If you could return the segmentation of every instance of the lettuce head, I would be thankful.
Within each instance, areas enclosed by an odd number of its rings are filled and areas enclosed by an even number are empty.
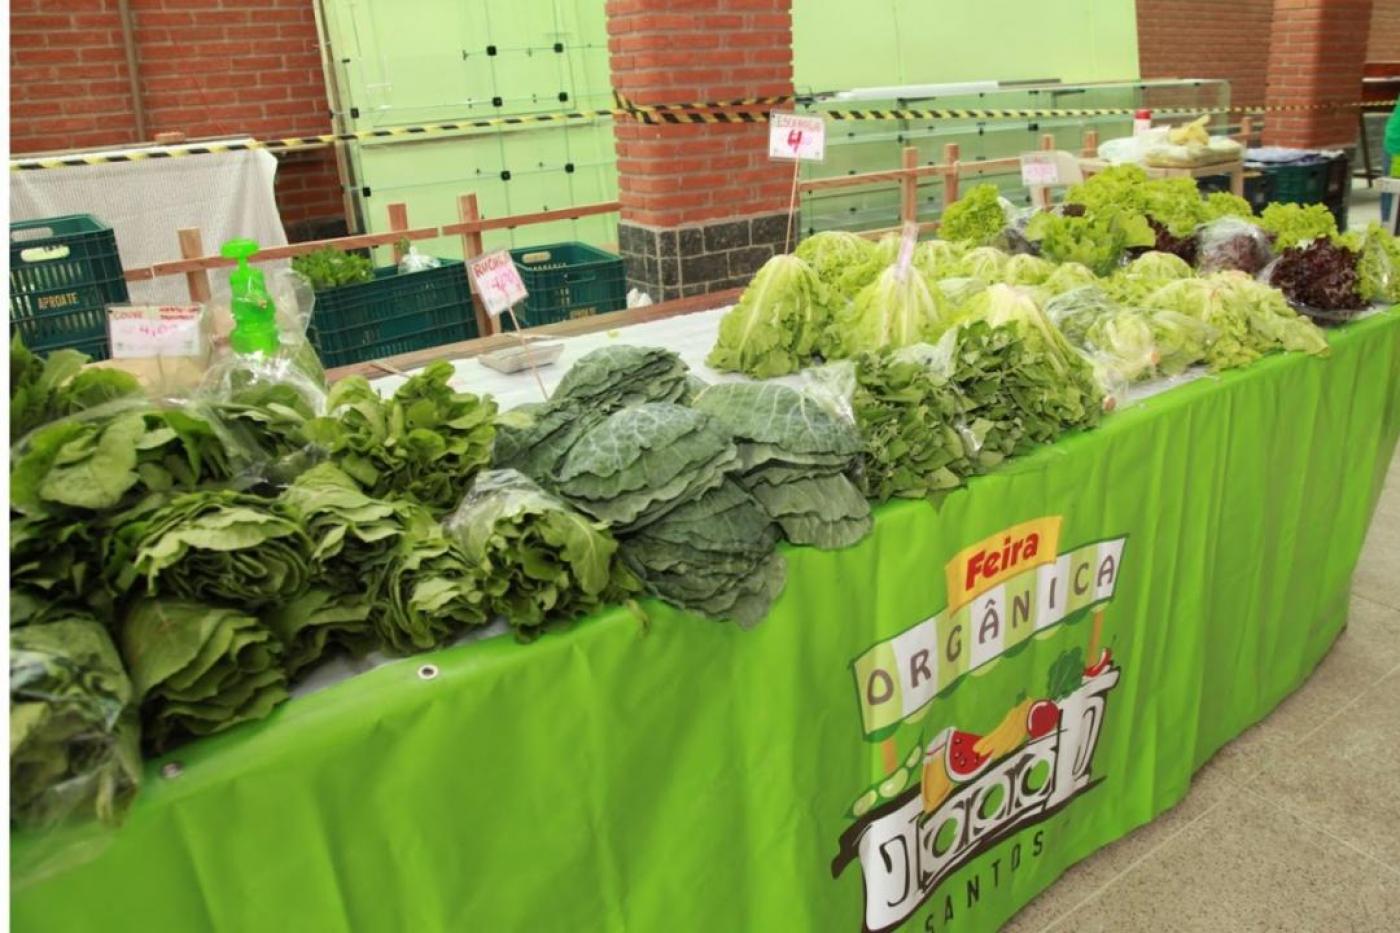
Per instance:
[[[741,372],[760,378],[782,375],[799,370],[812,355],[831,318],[833,298],[831,292],[807,263],[793,255],[778,255],[767,261],[758,271],[736,305],[721,320],[717,341],[706,362],[716,369]]]

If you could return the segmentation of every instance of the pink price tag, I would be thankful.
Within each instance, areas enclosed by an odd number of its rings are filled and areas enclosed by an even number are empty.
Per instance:
[[[1042,156],[1036,154],[1022,156],[1021,169],[1023,184],[1028,187],[1047,187],[1059,185],[1060,181],[1058,166],[1053,154]]]
[[[498,250],[471,261],[468,266],[470,275],[480,297],[489,314],[497,318],[514,305],[525,299],[528,294],[517,268],[508,251]]]
[[[206,350],[203,323],[204,310],[202,305],[181,306],[111,306],[108,311],[108,327],[111,356],[116,359],[136,359],[173,356],[198,356]]]

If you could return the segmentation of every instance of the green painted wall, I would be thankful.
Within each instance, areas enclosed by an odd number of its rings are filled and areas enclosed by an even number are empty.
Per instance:
[[[1135,5],[1133,0],[859,0],[793,0],[795,85],[802,91],[821,91],[846,88],[976,80],[1058,78],[1068,82],[1133,79],[1139,76]]]
[[[323,0],[325,31],[348,125],[356,130],[573,109],[607,108],[611,103],[603,0]],[[985,79],[1059,78],[1068,82],[1137,78],[1138,68],[1134,4],[1131,0],[793,0],[795,81],[800,91]],[[474,190],[486,217],[543,210],[616,198],[617,184],[611,120],[604,118],[586,123],[474,134],[419,142],[368,142],[350,147],[356,185],[371,192],[361,201],[365,223],[372,232],[387,228],[386,205],[403,200],[414,226],[455,222],[457,196]],[[866,124],[850,128],[852,147],[830,153],[827,173],[872,168],[897,161],[900,140],[926,139],[931,160],[947,129]],[[487,248],[576,240],[607,246],[615,242],[615,214],[489,234]],[[889,210],[889,192],[872,192],[828,204],[814,213],[860,225]],[[967,158],[1032,147],[1039,128],[1023,127],[1016,139],[993,145],[973,129],[964,139]],[[460,242],[453,238],[419,246],[439,256],[460,256]]]

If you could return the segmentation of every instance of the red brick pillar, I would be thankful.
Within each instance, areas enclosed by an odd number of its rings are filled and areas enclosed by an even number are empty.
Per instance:
[[[1360,100],[1363,67],[1366,60],[1372,0],[1274,0],[1268,80],[1268,105],[1339,105],[1321,109],[1267,114],[1264,138],[1266,144],[1312,148],[1348,146],[1356,142],[1358,127],[1356,110],[1340,106]],[[1229,15],[1223,7],[1221,15]]]
[[[755,269],[784,245],[792,175],[786,164],[768,161],[766,123],[651,125],[621,116],[614,121],[621,208],[619,243],[631,286],[641,288],[659,302],[745,284]],[[614,88],[637,104],[677,103],[792,94],[790,0],[607,0],[611,74]]]

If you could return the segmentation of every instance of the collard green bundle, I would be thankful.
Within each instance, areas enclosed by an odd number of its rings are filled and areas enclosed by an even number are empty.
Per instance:
[[[623,531],[650,523],[677,506],[718,485],[727,473],[738,468],[738,453],[726,432],[711,417],[693,409],[667,403],[650,403],[618,411],[586,433],[568,453],[558,473],[558,492],[581,510]]]
[[[308,437],[327,451],[331,460],[376,496],[394,495],[409,498],[442,515],[453,509],[473,474],[490,460],[494,434],[495,403],[491,399],[456,391],[448,384],[454,374],[452,364],[438,360],[402,384],[390,399],[382,399],[363,377],[346,377],[331,388],[326,415],[307,426]]]
[[[604,413],[574,401],[555,397],[548,402],[522,405],[498,415],[492,464],[496,467],[516,469],[547,488],[553,488],[555,484],[554,474],[568,452],[581,437],[606,417]]]
[[[717,341],[707,359],[709,365],[719,370],[743,372],[761,379],[798,371],[813,354],[830,321],[834,305],[840,303],[809,265],[795,256],[777,254],[761,267],[735,306],[721,320]]]
[[[624,407],[647,402],[682,402],[689,392],[688,367],[674,352],[654,347],[638,347],[620,344],[596,349],[583,356],[570,368],[553,393],[551,402],[573,401],[588,409],[607,414]]]
[[[212,734],[242,722],[263,718],[287,697],[285,675],[280,663],[281,645],[271,631],[254,617],[238,611],[186,600],[160,598],[137,602],[120,627],[120,648],[141,705],[144,743],[157,754],[188,738]]]
[[[649,591],[668,602],[718,620],[729,619],[747,629],[761,622],[786,582],[786,563],[774,550],[780,532],[763,509],[737,482],[727,479],[700,496],[676,508],[660,520],[622,538],[622,556],[644,581]]]
[[[10,810],[12,826],[29,829],[42,828],[71,819],[93,818],[109,824],[118,822],[137,791],[141,775],[138,726],[131,684],[106,629],[95,618],[81,614],[63,614],[45,623],[11,628],[10,639]]]
[[[731,433],[737,445],[742,472],[737,478],[781,527],[785,538],[792,543],[833,549],[849,546],[867,535],[872,525],[868,503],[845,475],[863,448],[856,426],[843,420],[808,394],[780,384],[728,383],[709,387],[695,399],[694,407],[713,416]]]
[[[160,507],[139,509],[116,528],[107,557],[108,577],[119,592],[130,591],[143,581],[146,594],[209,601],[257,609],[295,597],[306,587],[310,569],[309,542],[301,526],[276,505],[260,498],[222,490],[202,490],[181,494]]]
[[[546,624],[569,622],[641,590],[638,582],[617,557],[617,544],[606,525],[584,517],[515,470],[491,470],[478,474],[459,509],[445,522],[447,531],[482,574],[490,614],[502,616],[523,638],[536,636]]]

